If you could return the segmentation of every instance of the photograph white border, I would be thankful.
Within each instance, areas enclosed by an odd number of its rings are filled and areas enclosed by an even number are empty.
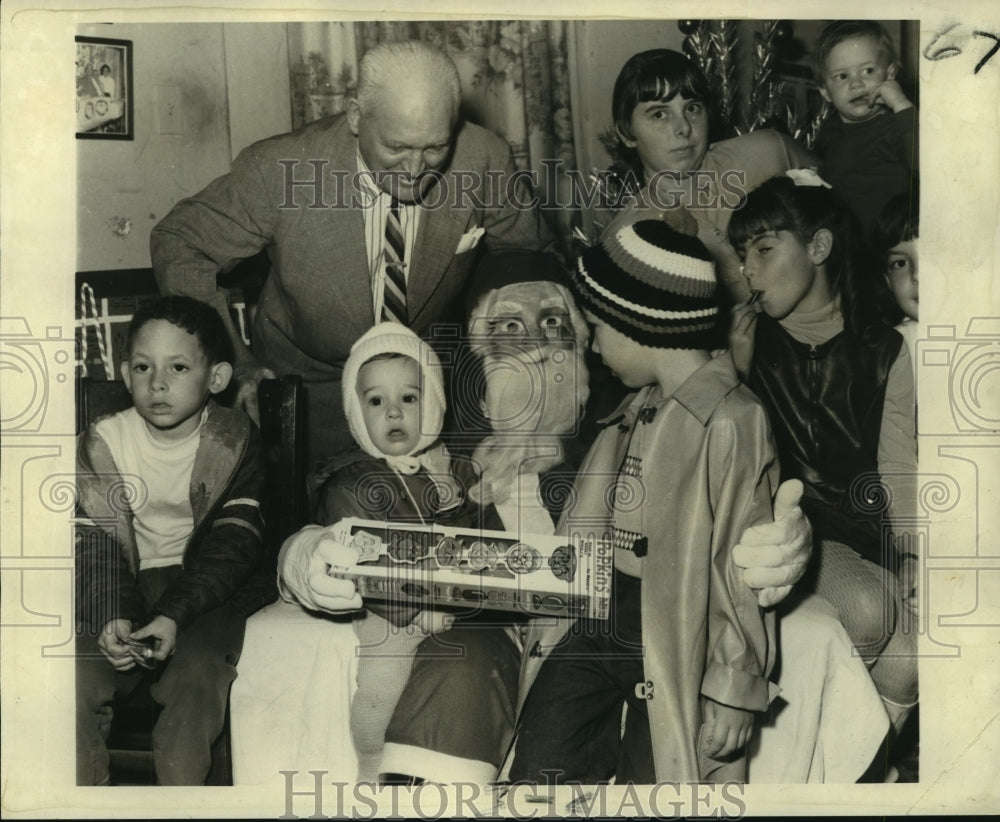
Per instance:
[[[482,15],[458,3],[360,3],[349,9],[298,2],[291,8],[247,1],[237,10],[193,2],[180,5],[141,3],[118,9],[96,3],[4,2],[0,9],[0,231],[1,403],[9,409],[14,392],[33,391],[30,408],[44,408],[44,419],[35,435],[4,435],[2,471],[2,632],[0,655],[2,714],[2,807],[4,818],[277,817],[286,812],[286,797],[271,789],[73,788],[73,673],[69,658],[42,652],[66,643],[71,624],[71,541],[69,518],[44,505],[32,460],[55,458],[59,467],[45,493],[59,493],[58,482],[73,483],[73,357],[76,190],[72,48],[80,24],[90,22],[175,22],[367,19],[622,17],[672,19],[697,10],[698,17],[814,18],[878,15],[879,19],[920,19],[921,229],[921,337],[926,356],[919,362],[920,473],[941,478],[931,527],[920,666],[921,698],[920,780],[917,784],[745,786],[748,814],[829,814],[996,813],[1000,808],[996,762],[1000,759],[1000,547],[995,497],[1000,486],[997,373],[1000,339],[1000,286],[997,223],[1000,206],[1000,53],[976,70],[1000,30],[1000,8],[986,0],[955,5],[853,2],[629,2],[626,6],[592,2],[509,2]],[[987,368],[976,385],[963,385],[953,369],[980,351]],[[47,358],[48,382],[40,384],[10,362],[29,364],[34,351]],[[643,816],[642,797],[606,810]],[[395,808],[403,816],[414,816],[410,795],[397,794]],[[357,804],[357,817],[384,815],[394,809]],[[294,814],[304,818],[314,810],[308,801],[295,801]],[[679,808],[678,814],[712,812],[709,806]],[[438,796],[427,794],[427,813],[440,808]],[[332,815],[337,807],[331,792],[323,810]],[[39,615],[33,623],[17,622],[26,611]]]

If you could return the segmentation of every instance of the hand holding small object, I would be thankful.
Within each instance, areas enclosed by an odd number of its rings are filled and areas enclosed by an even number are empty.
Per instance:
[[[153,657],[156,641],[154,637],[148,637],[144,640],[138,640],[128,639],[129,652],[136,664],[148,669],[154,668],[155,662]]]
[[[177,623],[172,619],[161,614],[155,617],[146,625],[130,634],[128,638],[135,650],[134,655],[136,659],[153,659],[159,661],[165,661],[173,653],[176,646],[177,632]],[[143,640],[152,640],[152,648],[147,642]]]
[[[98,648],[108,661],[116,670],[125,671],[132,669],[135,665],[137,659],[131,652],[129,637],[131,630],[131,623],[125,619],[115,619],[106,623],[97,641]]]
[[[761,292],[753,292],[750,300],[733,307],[729,335],[729,347],[734,366],[742,379],[746,380],[748,376],[753,357],[755,334],[758,312],[757,301]]]

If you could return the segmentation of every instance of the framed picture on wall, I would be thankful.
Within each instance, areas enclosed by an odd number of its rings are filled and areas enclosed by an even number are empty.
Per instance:
[[[76,36],[76,137],[82,139],[133,140],[133,134],[132,41]]]

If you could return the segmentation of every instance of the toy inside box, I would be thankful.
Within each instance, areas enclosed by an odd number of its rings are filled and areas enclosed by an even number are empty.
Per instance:
[[[343,569],[331,569],[331,575],[354,580],[362,597],[423,605],[478,606],[482,608],[556,617],[604,619],[608,616],[613,550],[610,542],[587,535],[569,537],[517,534],[507,532],[439,526],[404,525],[346,517],[329,528],[332,540],[354,547],[361,556],[357,564]]]

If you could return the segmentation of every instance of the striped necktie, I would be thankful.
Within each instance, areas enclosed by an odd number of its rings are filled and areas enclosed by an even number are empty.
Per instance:
[[[385,274],[383,294],[383,306],[382,319],[407,325],[405,262],[405,242],[399,215],[399,201],[392,197],[386,216],[384,252],[385,256]]]

